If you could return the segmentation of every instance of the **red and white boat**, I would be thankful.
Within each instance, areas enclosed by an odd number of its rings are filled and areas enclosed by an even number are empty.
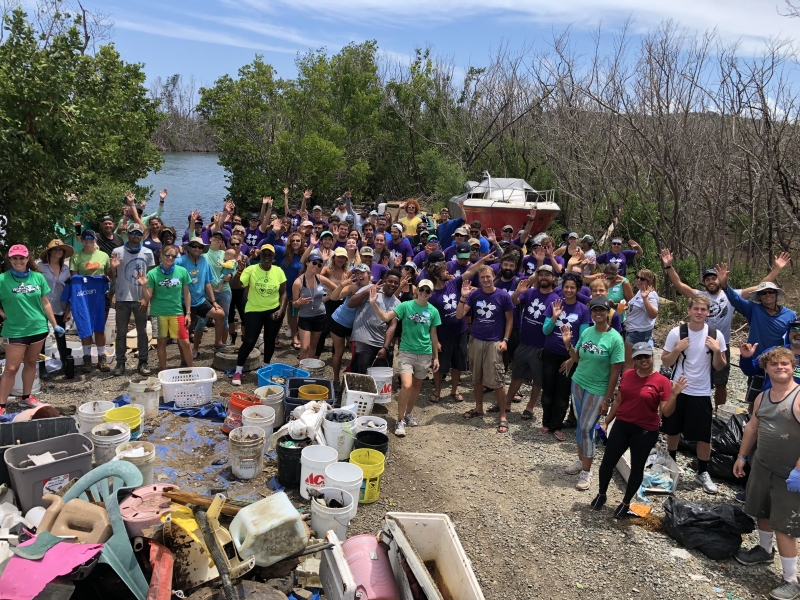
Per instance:
[[[513,225],[515,233],[526,225],[531,209],[536,209],[536,218],[531,231],[531,236],[546,230],[561,208],[554,202],[555,190],[536,191],[523,179],[491,177],[488,172],[484,172],[485,179],[481,182],[467,182],[464,193],[449,199],[450,214],[456,217],[462,215],[457,202],[463,201],[463,215],[466,225],[474,221],[480,221],[482,231],[493,227],[498,237],[504,225]]]

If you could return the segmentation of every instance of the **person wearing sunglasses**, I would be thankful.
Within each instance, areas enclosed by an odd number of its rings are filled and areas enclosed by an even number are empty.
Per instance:
[[[96,285],[104,288],[102,306],[98,303],[92,303],[88,305],[90,312],[86,319],[81,319],[82,327],[78,328],[78,334],[81,338],[83,350],[83,358],[82,369],[84,373],[90,372],[92,368],[91,353],[93,340],[97,348],[98,366],[101,372],[109,372],[105,350],[106,339],[105,332],[105,324],[111,301],[107,294],[108,284],[101,286],[102,282],[95,281],[90,285]],[[96,242],[96,233],[92,230],[88,229],[83,231],[81,235],[82,249],[74,254],[70,262],[70,270],[73,277],[72,282],[82,285],[82,281],[73,279],[76,274],[85,277],[108,276],[111,270],[110,257],[98,248]],[[76,293],[81,291],[69,286]],[[93,287],[95,294],[100,290]],[[88,286],[92,280],[86,282]],[[73,316],[77,315],[73,309]]]
[[[624,371],[633,368],[633,362],[631,358],[631,351],[634,344],[641,342],[652,343],[653,332],[658,313],[659,298],[655,286],[655,275],[651,270],[643,269],[637,273],[636,284],[637,291],[627,304],[625,323],[625,341],[626,357]]]
[[[191,295],[190,291],[191,277],[185,268],[175,263],[181,255],[173,244],[164,244],[160,251],[161,256],[159,266],[140,276],[138,280],[143,289],[143,300],[149,303],[151,315],[158,319],[157,354],[161,371],[167,369],[167,344],[170,339],[176,339],[182,360],[187,367],[193,367],[193,359],[190,345],[188,328],[191,317]]]
[[[616,265],[620,275],[624,277],[626,274],[628,263],[641,256],[643,251],[640,245],[634,240],[629,240],[628,244],[632,250],[622,250],[623,242],[621,238],[616,237],[611,240],[611,250],[600,254],[596,256],[596,264],[612,264]]]
[[[607,491],[616,465],[626,451],[630,449],[630,472],[622,501],[614,511],[614,518],[624,519],[635,515],[629,511],[631,501],[641,485],[647,460],[658,439],[661,417],[669,417],[674,412],[678,395],[688,386],[688,380],[684,375],[671,383],[669,379],[654,369],[653,349],[648,343],[640,342],[635,345],[632,352],[635,368],[624,372],[617,393],[602,427],[607,430],[610,426],[605,450],[599,471],[599,492],[589,505],[595,510],[600,511],[607,501]]]
[[[292,305],[297,310],[298,324],[298,335],[300,342],[300,359],[312,358],[315,354],[319,339],[327,324],[328,319],[325,304],[329,297],[329,292],[337,287],[336,283],[321,275],[324,263],[320,251],[314,250],[310,254],[306,263],[298,278],[293,282],[292,299]]]
[[[115,294],[116,332],[115,349],[117,362],[113,375],[120,376],[125,373],[126,367],[128,326],[131,316],[133,316],[137,333],[138,363],[138,374],[146,376],[150,374],[148,363],[149,342],[146,328],[148,320],[148,304],[143,295],[143,287],[140,282],[150,269],[156,267],[152,251],[143,245],[144,227],[138,223],[132,222],[127,227],[127,242],[121,247],[114,250],[111,256],[110,280],[115,281]]]
[[[398,417],[394,434],[399,437],[405,436],[405,425],[418,426],[417,420],[411,415],[420,393],[421,386],[431,368],[434,374],[439,371],[437,327],[442,324],[438,309],[429,302],[434,286],[430,280],[426,279],[419,282],[417,298],[402,303],[388,311],[384,311],[378,303],[378,288],[373,286],[370,290],[370,305],[381,320],[387,324],[395,319],[404,324],[397,361],[398,365],[397,369],[401,382],[401,388],[398,397]]]

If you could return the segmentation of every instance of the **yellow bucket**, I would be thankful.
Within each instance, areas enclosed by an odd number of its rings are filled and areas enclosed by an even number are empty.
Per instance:
[[[313,384],[308,384],[306,385],[300,386],[298,390],[299,398],[311,400],[322,400],[329,399],[330,393],[329,389],[325,386]]]
[[[372,503],[379,499],[380,491],[380,485],[385,462],[385,455],[377,450],[363,449],[357,449],[350,452],[350,463],[359,466],[363,472],[363,480],[358,501],[362,504]]]
[[[130,440],[136,440],[141,436],[142,414],[142,407],[138,406],[125,406],[109,410],[105,414],[105,422],[123,422],[129,425],[131,432]]]

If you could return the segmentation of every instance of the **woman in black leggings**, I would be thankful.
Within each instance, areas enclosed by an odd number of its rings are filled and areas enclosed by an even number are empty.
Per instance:
[[[630,448],[630,472],[623,501],[614,511],[615,518],[626,518],[630,515],[629,508],[631,500],[641,485],[645,465],[650,452],[657,442],[661,415],[668,416],[673,413],[677,397],[689,383],[684,376],[673,382],[653,369],[653,348],[643,341],[634,345],[632,353],[635,368],[623,373],[619,389],[605,422],[606,428],[616,419],[609,434],[599,473],[599,494],[590,502],[593,509],[600,510],[606,502],[606,494],[615,466],[626,450]]]

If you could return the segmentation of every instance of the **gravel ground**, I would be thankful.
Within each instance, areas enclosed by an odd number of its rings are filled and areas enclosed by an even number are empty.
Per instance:
[[[379,502],[359,507],[358,515],[350,527],[349,534],[378,532],[386,511],[439,512],[450,515],[487,598],[665,598],[688,599],[711,598],[762,598],[780,582],[780,563],[747,568],[732,560],[715,562],[692,550],[689,561],[669,556],[679,545],[663,532],[652,531],[631,522],[619,523],[610,515],[624,491],[624,482],[616,472],[610,488],[607,507],[597,514],[587,507],[597,488],[597,470],[603,449],[598,452],[592,486],[586,493],[574,489],[576,478],[562,472],[576,458],[573,430],[567,430],[569,440],[563,443],[538,433],[542,410],[537,406],[534,421],[521,422],[522,404],[514,404],[508,435],[497,434],[497,415],[465,420],[460,415],[474,404],[470,375],[465,373],[460,388],[466,402],[431,404],[432,382],[425,382],[414,414],[421,424],[401,440],[392,436]],[[96,371],[67,382],[61,375],[44,384],[41,399],[59,406],[65,414],[71,414],[82,401],[114,398],[124,392],[130,377],[114,378]],[[720,492],[715,499],[693,482],[693,472],[687,467],[693,456],[679,453],[679,463],[685,473],[676,495],[681,499],[729,503],[742,487],[719,482]],[[281,334],[282,347],[272,360],[296,366],[298,357]],[[734,367],[728,397],[739,398],[745,391],[744,376]],[[396,403],[376,407],[374,414],[387,418],[393,430],[396,407]],[[226,396],[235,390],[220,372],[214,396]],[[269,494],[264,485],[276,468],[268,463],[265,475],[252,484]],[[241,391],[252,391],[256,386],[256,373],[246,373]],[[197,365],[211,365],[210,335]],[[662,497],[652,497],[653,514],[663,517]],[[170,362],[177,365],[177,346],[169,346]],[[755,532],[743,540],[746,548],[758,542]],[[302,501],[295,491],[289,494],[298,506]],[[158,364],[153,350],[150,360],[151,369]],[[321,357],[330,364],[328,352]]]

